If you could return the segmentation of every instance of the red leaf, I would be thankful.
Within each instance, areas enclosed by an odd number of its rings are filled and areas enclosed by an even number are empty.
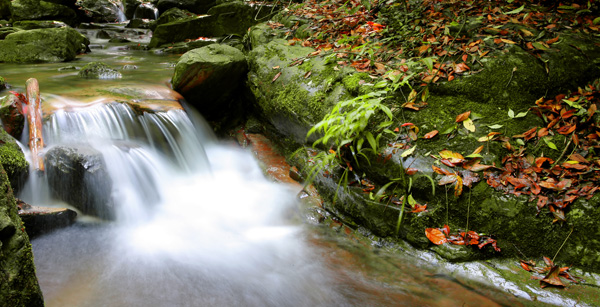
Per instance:
[[[565,285],[560,279],[559,275],[560,271],[558,266],[552,266],[549,272],[540,282],[541,287],[543,288],[547,286],[550,286],[565,287]]]
[[[439,245],[443,244],[447,242],[447,239],[443,232],[438,229],[434,228],[428,228],[424,231],[428,239],[433,243],[437,245]]]
[[[405,172],[408,175],[412,175],[416,174],[419,170],[415,168],[407,168]]]

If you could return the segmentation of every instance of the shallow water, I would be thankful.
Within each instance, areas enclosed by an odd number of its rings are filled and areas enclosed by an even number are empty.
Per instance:
[[[94,40],[106,48],[98,49],[69,63],[22,65],[0,63],[0,74],[13,86],[12,90],[22,91],[26,80],[32,76],[39,80],[46,116],[44,136],[48,147],[83,143],[103,152],[114,187],[112,194],[119,208],[116,222],[103,222],[81,216],[75,225],[32,240],[38,277],[48,306],[436,306],[466,306],[541,305],[519,286],[510,291],[511,284],[501,277],[473,279],[459,272],[466,269],[446,264],[432,253],[417,251],[407,245],[392,245],[371,240],[335,221],[318,225],[307,223],[293,188],[268,181],[250,152],[216,140],[201,118],[177,108],[151,115],[136,116],[127,105],[106,106],[107,102],[119,100],[118,90],[135,88],[141,96],[166,102],[172,98],[168,85],[177,56],[156,55],[151,52],[126,50],[123,46]],[[67,66],[81,66],[98,59],[120,70],[124,78],[116,80],[88,80],[78,78],[76,70],[58,70]],[[21,197],[35,205],[65,205],[50,196],[43,180],[33,176],[37,181],[31,182]],[[549,303],[572,305],[573,300],[561,301],[551,292]],[[493,272],[482,265],[471,268],[473,272]],[[121,69],[126,65],[135,65],[137,69]],[[494,284],[504,283],[504,290],[496,288]]]

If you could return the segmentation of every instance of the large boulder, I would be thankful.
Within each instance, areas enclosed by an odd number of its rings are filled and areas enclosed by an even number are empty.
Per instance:
[[[242,37],[247,33],[249,28],[257,23],[261,20],[265,20],[271,12],[271,8],[257,5],[252,5],[236,1],[234,2],[228,2],[212,7],[208,12],[209,15],[216,16],[215,27],[215,36],[236,35]]]
[[[85,145],[70,145],[69,147],[65,146],[57,146],[49,149],[45,156],[45,167],[49,185],[53,194],[60,199],[70,204],[85,214],[92,215],[107,219],[113,219],[115,215],[113,201],[111,196],[112,188],[112,182],[106,168],[106,163],[101,153],[89,146]]]
[[[0,128],[0,162],[8,177],[13,191],[17,193],[20,191],[27,179],[29,172],[29,165],[21,149],[13,137],[10,136],[7,132]]]
[[[157,26],[168,23],[187,18],[196,17],[196,14],[190,12],[186,10],[180,9],[175,7],[169,9],[166,11],[161,13],[159,17],[156,21],[152,22],[151,28],[154,32]]]
[[[156,20],[158,17],[158,9],[153,5],[150,3],[143,3],[139,5],[138,5],[134,12],[133,20],[134,19],[145,19]]]
[[[2,40],[0,40],[0,62],[14,62],[18,63],[35,62],[60,62],[73,60],[81,52],[86,50],[89,44],[89,40],[71,27],[64,27],[60,28],[54,28],[27,30],[15,32],[8,35]]]
[[[144,2],[141,0],[124,0],[123,2],[125,10],[125,14],[126,18],[130,20],[133,19],[135,11],[138,6]]]
[[[44,306],[43,296],[37,280],[33,258],[33,254],[29,240],[18,214],[17,205],[5,171],[0,166],[0,262],[3,266],[0,270],[0,296],[3,306]]]
[[[73,26],[77,23],[78,17],[76,13],[73,9],[61,4],[38,0],[13,0],[11,3],[11,7],[12,17],[14,21],[29,20],[55,20],[62,21]]]
[[[286,39],[272,39],[278,35],[264,35],[271,32],[269,27],[264,25],[257,25],[251,29],[248,35],[252,48],[247,57],[249,68],[247,84],[257,109],[261,114],[275,129],[279,133],[299,144],[304,144],[309,129],[323,118],[336,102],[345,98],[357,87],[360,79],[369,81],[369,76],[365,74],[357,74],[349,69],[334,70],[335,65],[320,57],[309,57],[314,49],[297,45],[290,45]]]
[[[164,45],[184,41],[187,39],[195,39],[199,37],[215,37],[214,25],[217,17],[212,16],[195,16],[190,18],[182,19],[159,25],[155,29],[151,40],[148,46],[150,48],[155,48]]]
[[[186,10],[192,12],[196,14],[206,14],[210,8],[215,5],[215,0],[159,0],[156,6],[160,12],[164,12],[174,7]]]
[[[176,65],[172,81],[173,88],[179,92],[208,119],[222,116],[227,110],[230,102],[240,86],[247,69],[246,59],[240,50],[226,45],[213,44],[208,46],[192,50],[186,53],[181,57]]]

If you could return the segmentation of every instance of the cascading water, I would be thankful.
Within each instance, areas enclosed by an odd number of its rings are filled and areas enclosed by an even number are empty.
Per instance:
[[[284,187],[268,182],[251,156],[238,148],[217,144],[207,130],[198,130],[202,123],[193,123],[182,109],[162,113],[137,115],[125,104],[101,104],[75,110],[55,112],[44,127],[48,146],[90,146],[102,153],[113,186],[112,199],[117,210],[115,223],[83,224],[37,239],[35,251],[38,273],[48,306],[183,306],[264,305],[293,306],[343,302],[343,298],[331,289],[319,263],[309,259],[307,246],[302,242],[299,227],[290,222],[294,206],[293,194]],[[56,266],[66,266],[57,273]]]

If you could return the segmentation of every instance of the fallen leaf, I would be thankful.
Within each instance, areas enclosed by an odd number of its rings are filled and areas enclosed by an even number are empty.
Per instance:
[[[540,279],[540,284],[542,288],[549,286],[565,287],[565,285],[560,279],[559,275],[560,271],[558,266],[554,265],[556,266],[552,266],[550,270],[546,276],[541,280]]]
[[[430,139],[437,135],[439,132],[438,130],[434,130],[429,132],[423,136],[423,139]]]
[[[281,76],[282,72],[278,72],[274,77],[272,80],[272,82],[274,82]]]
[[[453,152],[449,150],[444,150],[440,152],[439,153],[441,158],[449,160],[452,163],[459,163],[464,161],[464,157],[459,153]]]
[[[434,244],[439,245],[443,244],[447,242],[447,239],[443,232],[438,229],[434,228],[428,228],[424,231],[428,239]]]
[[[464,121],[470,117],[471,111],[467,111],[467,112],[462,113],[457,116],[455,120],[455,122],[459,123],[460,122]]]
[[[476,128],[473,122],[470,118],[468,118],[462,122],[464,127],[469,131],[471,132],[475,132],[476,130]]]

